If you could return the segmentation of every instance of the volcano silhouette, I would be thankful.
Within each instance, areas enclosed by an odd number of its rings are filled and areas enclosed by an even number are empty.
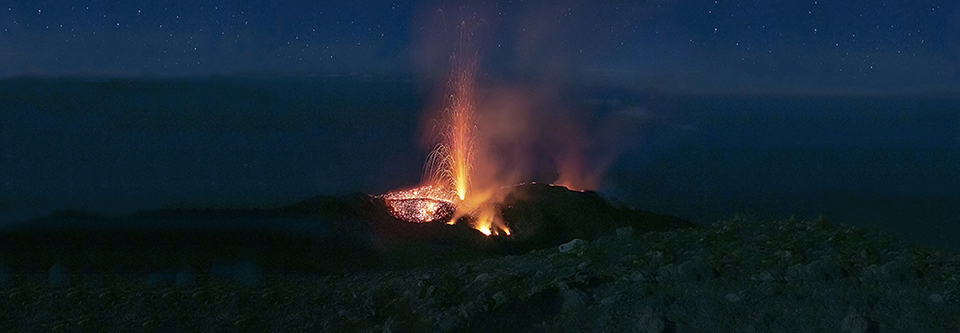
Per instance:
[[[522,253],[558,245],[576,238],[591,240],[627,225],[639,233],[698,227],[692,223],[678,218],[611,204],[595,192],[572,191],[560,186],[530,183],[514,186],[499,207],[504,219],[513,233],[509,236],[488,237],[464,223],[449,225],[441,221],[429,223],[409,223],[393,217],[382,199],[361,192],[340,197],[318,196],[288,206],[269,209],[166,209],[116,217],[69,211],[55,214],[0,229],[0,262],[11,272],[34,273],[49,271],[54,263],[74,273],[144,273],[189,267],[202,271],[218,263],[240,260],[252,261],[261,271],[275,273],[302,272],[338,272],[345,269],[394,269]]]

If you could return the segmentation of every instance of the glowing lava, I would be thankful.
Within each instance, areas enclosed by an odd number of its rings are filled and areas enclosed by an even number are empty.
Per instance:
[[[476,139],[475,126],[473,117],[475,112],[473,78],[475,69],[473,65],[462,64],[462,60],[457,62],[459,70],[451,83],[453,92],[446,101],[447,107],[444,112],[441,121],[442,130],[439,142],[430,157],[426,175],[433,184],[441,184],[453,190],[460,201],[466,200],[476,153],[474,145]]]
[[[418,223],[430,222],[450,217],[448,224],[453,224],[465,216],[472,227],[487,235],[511,234],[503,222],[496,204],[499,196],[498,191],[478,188],[471,181],[478,152],[476,148],[477,130],[475,115],[476,104],[475,81],[476,63],[462,56],[464,52],[460,49],[461,57],[454,57],[454,74],[450,82],[450,92],[445,99],[445,107],[438,122],[440,131],[436,145],[429,157],[424,176],[425,185],[410,190],[387,193],[381,196],[389,206],[393,216],[406,221]]]
[[[408,222],[419,223],[426,223],[435,221],[452,216],[456,209],[454,204],[447,195],[448,191],[444,189],[432,186],[425,186],[409,190],[392,192],[380,196],[388,205],[391,215]]]

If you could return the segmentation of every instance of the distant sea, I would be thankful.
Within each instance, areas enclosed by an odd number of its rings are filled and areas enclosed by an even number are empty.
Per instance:
[[[419,133],[426,119],[424,112],[435,106],[436,85],[409,78],[358,75],[272,78],[226,78],[146,80],[0,79],[0,226],[67,209],[115,214],[167,207],[267,207],[287,204],[318,195],[342,195],[354,192],[377,194],[418,184],[427,155]],[[960,250],[960,135],[960,94],[932,93],[677,93],[609,84],[569,85],[553,96],[582,124],[601,124],[613,114],[632,128],[616,133],[617,137],[592,138],[588,157],[609,157],[598,189],[602,195],[637,208],[676,215],[704,225],[740,214],[762,219],[813,219],[822,215],[833,223],[881,227],[912,243]],[[549,181],[555,170],[532,171],[530,180]],[[599,127],[582,131],[595,136],[611,135]],[[616,149],[596,147],[612,141]]]

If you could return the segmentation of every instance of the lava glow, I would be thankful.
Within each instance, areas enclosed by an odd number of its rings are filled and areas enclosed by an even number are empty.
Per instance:
[[[381,196],[388,204],[391,214],[396,217],[405,221],[416,223],[426,223],[435,221],[452,215],[455,211],[455,205],[448,195],[449,191],[442,188],[430,186],[425,186],[409,190],[392,192]]]
[[[429,183],[436,186],[450,189],[460,201],[466,200],[470,184],[476,153],[475,145],[477,136],[474,116],[475,112],[473,80],[476,66],[465,64],[460,59],[457,63],[457,70],[451,82],[451,93],[445,101],[447,105],[439,120],[440,130],[438,141],[428,160],[425,176]]]
[[[505,225],[496,204],[499,198],[498,191],[487,190],[471,182],[478,155],[477,144],[475,80],[476,63],[463,57],[455,57],[454,62],[454,74],[450,82],[450,91],[445,100],[445,107],[437,122],[440,127],[435,147],[429,156],[424,176],[425,185],[410,190],[387,193],[381,196],[389,206],[393,216],[406,221],[418,223],[430,222],[450,217],[448,224],[454,224],[462,218],[466,217],[472,227],[489,236],[502,234],[509,235],[510,231]]]

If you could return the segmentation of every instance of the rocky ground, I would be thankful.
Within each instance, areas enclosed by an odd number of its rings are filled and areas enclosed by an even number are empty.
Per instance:
[[[815,221],[758,221],[740,217],[707,227],[641,234],[628,227],[592,241],[575,239],[560,246],[517,255],[393,271],[354,271],[330,275],[256,275],[232,279],[182,272],[172,279],[159,279],[155,276],[39,275],[0,274],[0,323],[19,331],[365,331],[388,332],[413,331],[480,331],[484,332],[573,331],[688,332],[728,331],[751,332],[775,331],[908,332],[960,332],[960,256],[935,249],[907,246],[885,232]]]

